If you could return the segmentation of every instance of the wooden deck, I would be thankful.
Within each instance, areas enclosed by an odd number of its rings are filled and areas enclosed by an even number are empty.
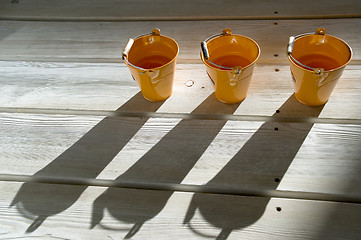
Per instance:
[[[0,239],[239,239],[360,239],[361,229],[361,2],[356,0],[322,1],[239,1],[99,0],[60,1],[46,0],[0,0]],[[318,27],[325,27],[327,32],[344,40],[352,47],[354,55],[327,103],[319,107],[308,107],[298,103],[293,94],[293,88],[286,50],[289,36],[313,31]],[[261,55],[252,78],[248,97],[240,104],[228,105],[218,102],[213,93],[213,89],[199,56],[200,42],[210,35],[221,32],[223,28],[231,28],[232,32],[252,37],[261,46]],[[121,58],[121,53],[129,38],[149,32],[156,27],[179,43],[180,50],[176,68],[174,92],[165,102],[151,103],[144,99]]]

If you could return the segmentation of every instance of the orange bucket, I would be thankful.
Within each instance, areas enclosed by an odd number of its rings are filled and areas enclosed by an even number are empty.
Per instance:
[[[129,40],[123,51],[122,58],[124,62],[128,67],[134,80],[136,81],[141,90],[143,97],[150,101],[162,101],[170,97],[173,91],[173,84],[176,60],[179,50],[177,42],[171,38],[161,35],[159,29],[153,29],[152,33],[148,34],[144,34]]]
[[[231,30],[229,29],[224,29],[222,33],[211,36],[201,43],[201,58],[206,67],[206,71],[213,84],[216,98],[222,102],[231,104],[242,102],[246,97],[255,65],[260,55],[260,49],[257,43],[253,40],[245,36],[237,35],[232,35]]]
[[[290,39],[287,50],[288,58],[290,62],[290,67],[294,83],[295,96],[297,100],[306,105],[313,106],[323,105],[327,102],[346,65],[351,61],[352,55],[352,50],[348,44],[342,40],[333,36],[325,34],[326,30],[323,28],[318,28],[315,33],[308,33],[290,37]]]

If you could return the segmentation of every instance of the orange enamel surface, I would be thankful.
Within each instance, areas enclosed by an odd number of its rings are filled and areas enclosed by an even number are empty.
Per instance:
[[[231,104],[234,103],[238,103],[244,100],[247,96],[252,74],[257,60],[260,54],[260,49],[257,43],[253,40],[247,37],[239,35],[230,35],[226,36],[220,36],[210,40],[207,44],[207,46],[209,53],[209,60],[215,64],[227,67],[240,67],[241,71],[238,75],[236,70],[228,70],[215,65],[204,59],[203,53],[201,55],[202,61],[206,66],[206,70],[208,75],[214,84],[215,96],[222,102]]]
[[[345,42],[338,38],[328,35],[323,35],[311,34],[296,39],[294,45],[292,55],[296,60],[307,66],[314,68],[319,68],[325,70],[320,74],[316,74],[314,71],[307,69],[294,61],[289,57],[289,60],[291,64],[291,71],[294,81],[295,97],[304,104],[311,106],[316,106],[325,104],[328,100],[342,73],[345,67],[350,61],[352,57],[352,50]]]
[[[128,66],[134,79],[140,88],[143,95],[148,101],[163,101],[171,96],[173,89],[174,74],[176,62],[176,58],[178,54],[179,50],[178,44],[172,39],[163,35],[157,36],[151,35],[147,35],[135,39],[133,45],[128,54],[128,62],[136,66],[147,70],[145,71],[129,65]]]

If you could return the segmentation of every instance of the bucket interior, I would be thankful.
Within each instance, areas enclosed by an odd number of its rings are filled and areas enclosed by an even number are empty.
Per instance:
[[[347,44],[342,40],[332,36],[328,35],[315,35],[307,35],[299,38],[295,40],[292,55],[298,61],[307,66],[314,68],[322,68],[326,71],[336,69],[342,67],[347,64],[350,60],[352,55],[351,50]]]
[[[232,35],[226,36],[217,37],[211,40],[207,44],[209,55],[209,60],[214,63],[221,66],[230,67],[240,66],[243,68],[253,63],[258,58],[260,51],[258,45],[250,38],[238,35]],[[212,66],[217,68],[217,66]]]
[[[170,62],[177,56],[178,52],[178,46],[176,42],[172,39],[164,36],[158,36],[148,35],[135,39],[133,45],[128,54],[128,61],[132,64],[139,67],[146,69],[151,69],[155,68],[160,67]]]

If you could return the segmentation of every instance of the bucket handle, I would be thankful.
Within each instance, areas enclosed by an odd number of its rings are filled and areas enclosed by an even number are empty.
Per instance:
[[[241,66],[229,67],[219,65],[209,60],[209,52],[207,46],[207,42],[212,39],[219,36],[227,36],[231,35],[231,29],[227,28],[222,31],[222,33],[216,34],[209,37],[201,43],[201,53],[203,54],[203,58],[207,61],[213,65],[217,66],[217,67],[229,70],[234,70],[235,74],[240,74],[242,70],[242,68]]]
[[[287,53],[288,55],[294,62],[303,67],[314,72],[317,75],[323,75],[325,71],[324,70],[323,68],[314,68],[306,65],[300,62],[293,57],[292,54],[295,40],[300,37],[307,35],[315,34],[318,35],[325,35],[326,31],[325,28],[317,28],[316,32],[314,33],[306,33],[295,36],[292,36],[289,38],[289,42],[287,48]]]
[[[129,52],[131,49],[134,43],[134,39],[136,39],[143,36],[150,35],[155,36],[159,36],[160,34],[160,29],[156,28],[155,29],[154,28],[150,34],[148,33],[140,35],[134,38],[130,38],[128,42],[123,51],[122,56],[123,61],[128,65],[129,65],[139,70],[144,71],[139,73],[142,74],[143,74],[150,70],[136,66],[128,61],[127,59]]]

